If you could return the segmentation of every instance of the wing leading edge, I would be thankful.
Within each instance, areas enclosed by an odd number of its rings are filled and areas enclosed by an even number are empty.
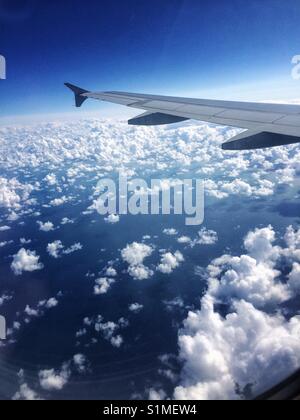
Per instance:
[[[79,107],[89,98],[105,101],[143,110],[143,114],[128,121],[130,125],[155,125],[170,124],[193,119],[216,124],[237,127],[247,130],[221,146],[225,150],[250,150],[291,144],[300,142],[300,105],[271,104],[208,100],[152,95],[118,92],[92,92],[67,83],[65,85],[74,92],[76,106]]]

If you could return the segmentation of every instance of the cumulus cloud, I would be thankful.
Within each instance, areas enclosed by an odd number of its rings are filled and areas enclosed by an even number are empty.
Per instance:
[[[200,230],[198,234],[199,237],[193,242],[193,245],[199,244],[200,245],[213,245],[218,241],[218,237],[217,232],[204,228]]]
[[[161,389],[157,390],[153,388],[150,388],[148,392],[149,394],[148,399],[151,401],[160,401],[165,399],[166,398],[166,394],[164,390]]]
[[[293,266],[293,268],[289,275],[289,278],[288,283],[291,289],[296,293],[300,293],[300,264],[298,263],[294,263]]]
[[[128,274],[136,280],[141,280],[139,281],[146,280],[152,276],[154,275],[153,271],[144,265],[142,264],[138,265],[133,265],[129,266],[128,270]]]
[[[45,181],[49,185],[54,184],[53,172],[60,168],[69,168],[62,191],[57,188],[62,197],[51,199],[51,205],[62,205],[71,199],[67,190],[70,185],[70,177],[90,176],[94,180],[96,170],[104,176],[120,167],[126,173],[165,176],[166,172],[187,174],[190,169],[197,170],[197,174],[206,178],[206,192],[212,201],[221,200],[230,196],[259,198],[273,195],[277,184],[291,182],[299,170],[300,152],[297,146],[233,154],[220,150],[220,144],[240,130],[193,122],[177,127],[155,127],[150,129],[142,127],[129,127],[123,123],[114,123],[113,132],[111,122],[95,121],[83,121],[74,123],[56,123],[43,126],[14,128],[13,132],[7,128],[0,127],[1,147],[0,162],[1,168],[13,171],[29,167],[34,170],[48,165],[51,172]],[[286,236],[287,246],[281,248],[274,245],[271,238],[265,237],[271,233],[254,232],[248,238],[244,254],[237,257],[230,256],[211,264],[209,271],[209,289],[208,294],[215,302],[226,301],[231,307],[231,313],[239,318],[243,313],[258,314],[262,311],[264,303],[279,302],[297,293],[300,252],[297,242],[298,232],[291,227]],[[9,213],[7,220],[15,220],[23,214],[23,206],[28,205],[35,187],[21,183],[16,179],[9,179],[2,176],[0,180],[0,206]],[[130,273],[136,278],[148,278],[153,272],[144,265],[144,258],[140,263],[128,262]],[[190,389],[190,385],[198,385],[201,381],[198,376],[192,382],[187,374],[182,377],[181,387]],[[280,258],[287,266],[284,288],[280,287]],[[261,269],[264,276],[260,292],[254,278]],[[235,301],[239,302],[242,298],[249,305],[246,309],[233,306]],[[60,242],[63,248],[58,249],[56,256],[63,256],[64,245]],[[178,235],[176,229],[170,229],[166,234]],[[282,329],[288,329],[284,319],[282,319]],[[233,369],[233,378],[235,382],[239,377]],[[220,322],[227,322],[226,316],[220,318]],[[264,322],[269,322],[268,318],[262,318]],[[215,324],[211,323],[212,332]],[[230,377],[226,383],[231,384]],[[207,383],[204,377],[203,384]]]
[[[57,207],[62,205],[68,202],[69,200],[70,202],[70,198],[65,196],[58,198],[56,198],[50,201],[50,206]]]
[[[36,252],[28,250],[22,248],[17,254],[13,256],[13,261],[11,265],[11,269],[12,269],[15,275],[20,275],[24,272],[22,271],[28,272],[32,272],[34,271],[43,269],[43,264],[39,262],[40,257],[36,255]]]
[[[115,280],[114,279],[106,278],[100,278],[95,281],[94,292],[95,295],[103,295],[107,293],[115,282]]]
[[[52,173],[51,173],[47,175],[44,179],[45,182],[49,184],[47,185],[53,186],[57,184],[57,182],[56,175]]]
[[[51,256],[56,259],[60,257],[60,252],[64,247],[61,241],[59,240],[53,242],[48,244],[47,247],[47,251],[49,254]]]
[[[37,223],[39,226],[39,230],[45,232],[49,232],[54,230],[54,226],[52,222],[48,222],[50,221],[44,223],[40,221],[37,221]]]
[[[171,300],[167,300],[163,301],[164,304],[167,310],[171,312],[175,309],[182,309],[185,307],[183,299],[181,297],[177,297]]]
[[[56,259],[60,258],[62,254],[67,255],[71,254],[78,251],[82,250],[83,247],[82,244],[78,243],[73,244],[72,246],[66,249],[65,250],[64,246],[60,240],[57,240],[47,245],[47,251],[49,255]]]
[[[111,277],[116,277],[117,275],[117,271],[112,267],[108,267],[106,271],[106,276]]]
[[[37,393],[30,388],[27,383],[22,383],[18,392],[14,395],[12,399],[14,400],[31,401],[41,400]]]
[[[110,342],[113,347],[120,348],[124,342],[123,337],[119,334],[119,330],[128,327],[129,324],[127,320],[121,317],[117,323],[111,321],[105,322],[103,321],[103,317],[99,315],[94,325],[96,332],[101,333],[104,339]]]
[[[175,236],[179,233],[178,232],[176,229],[172,228],[168,229],[164,229],[163,232],[166,235],[171,236]]]
[[[81,243],[76,243],[74,244],[70,247],[64,250],[63,252],[66,256],[67,255],[71,254],[77,251],[79,251],[83,249],[83,247]]]
[[[223,300],[231,300],[235,298],[245,299],[253,304],[257,307],[262,307],[268,304],[276,304],[284,302],[290,299],[294,294],[298,288],[297,278],[298,264],[294,264],[290,269],[289,281],[284,283],[280,281],[281,271],[276,268],[276,264],[280,262],[280,259],[286,256],[288,261],[291,257],[293,252],[297,254],[294,247],[294,242],[288,239],[297,234],[292,232],[291,227],[287,228],[286,238],[292,246],[291,248],[284,248],[274,245],[276,236],[272,226],[265,228],[259,229],[249,232],[244,241],[244,245],[248,253],[239,257],[234,257],[226,255],[213,261],[208,268],[209,278],[209,290],[212,295]]]
[[[12,244],[13,243],[12,239],[11,241],[6,241],[0,242],[0,248],[3,248],[7,246],[8,245]]]
[[[213,261],[208,268],[208,289],[201,301],[201,309],[197,311],[190,311],[183,328],[179,333],[179,355],[183,364],[180,383],[174,391],[174,398],[183,400],[230,399],[243,398],[246,387],[250,387],[254,396],[284,379],[300,367],[300,316],[295,316],[287,320],[282,313],[267,313],[265,309],[267,305],[284,302],[299,293],[299,267],[298,260],[292,263],[291,257],[300,258],[297,253],[299,233],[289,226],[285,236],[287,249],[275,245],[276,235],[273,227],[269,227],[249,232],[244,241],[244,246],[248,253],[239,257],[225,255]],[[279,268],[282,258],[286,259],[285,264],[290,267],[287,282],[282,281],[282,273]],[[221,315],[216,308],[216,304],[221,302],[228,304],[228,315]]]
[[[66,217],[64,217],[61,222],[61,225],[73,224],[74,222],[75,221]]]
[[[243,396],[236,393],[236,383],[242,389],[251,383],[254,396],[267,389],[293,373],[300,365],[300,317],[294,317],[289,322],[279,315],[269,315],[255,308],[252,304],[242,300],[234,303],[232,312],[224,318],[214,310],[214,302],[212,297],[208,295],[203,298],[201,311],[190,313],[184,324],[184,329],[180,332],[179,339],[180,358],[185,362],[182,374],[182,384],[175,388],[174,398],[181,400],[195,400],[236,399]]]
[[[22,206],[28,199],[34,188],[31,184],[23,184],[19,182],[16,178],[10,179],[5,178],[0,176],[0,207],[11,210],[12,212],[15,210],[20,210]]]
[[[120,219],[120,216],[118,215],[111,214],[106,218],[104,219],[106,223],[113,224],[119,223]]]
[[[144,307],[143,305],[136,303],[132,303],[134,304],[129,305],[129,310],[134,313],[139,313]]]
[[[128,272],[130,276],[137,280],[143,280],[147,279],[153,275],[153,271],[152,271],[147,267],[143,264],[145,259],[150,256],[151,256],[153,252],[153,248],[151,246],[141,243],[134,242],[134,243],[127,245],[121,252],[122,259],[129,264]]]
[[[46,309],[51,309],[57,306],[58,304],[58,300],[55,298],[50,298],[50,299],[46,301],[45,306]]]
[[[178,243],[183,244],[187,244],[191,243],[191,238],[187,236],[181,236],[183,237],[179,237],[177,240]]]
[[[20,244],[23,245],[28,245],[32,242],[29,238],[28,240],[25,238],[20,238]]]
[[[124,261],[125,261],[130,265],[136,265],[143,264],[145,258],[149,257],[152,253],[153,251],[152,247],[149,246],[141,243],[134,242],[126,247],[126,248],[122,250],[121,255]]]
[[[41,399],[35,391],[31,389],[27,383],[25,381],[24,375],[24,371],[20,370],[18,374],[20,385],[19,391],[16,392],[12,399],[14,400],[33,401],[37,400],[41,400]]]
[[[289,183],[295,178],[299,165],[299,151],[296,146],[267,150],[258,150],[232,155],[220,149],[220,144],[243,130],[228,127],[219,127],[194,121],[183,124],[179,127],[153,127],[149,130],[142,127],[129,127],[123,122],[114,122],[113,133],[111,123],[107,121],[86,120],[74,123],[55,123],[51,125],[15,128],[12,136],[10,128],[0,128],[1,144],[0,165],[5,169],[36,168],[46,165],[54,169],[66,168],[66,164],[75,164],[67,169],[68,183],[91,173],[95,168],[105,173],[121,167],[124,173],[132,174],[134,167],[136,172],[165,174],[167,170],[172,171],[185,171],[191,168],[198,168],[197,173],[206,178],[206,193],[216,199],[223,199],[228,196],[263,197],[273,194],[277,182]],[[0,180],[0,202],[7,208],[13,208],[21,205],[23,198],[22,186],[16,179],[10,180],[3,177]],[[49,185],[57,184],[56,175],[51,171],[43,180]],[[51,201],[51,205],[59,205],[66,202],[67,196],[62,196]],[[253,177],[253,168],[257,175]]]
[[[184,258],[182,254],[178,251],[177,251],[173,254],[170,252],[163,254],[161,258],[161,263],[158,265],[157,270],[165,274],[171,274],[184,260]]]
[[[51,369],[47,370],[41,370],[39,373],[39,379],[40,385],[44,390],[51,391],[59,391],[63,389],[67,384],[71,375],[71,370],[70,372],[69,364],[64,364],[60,370]]]
[[[0,294],[0,307],[6,302],[10,301],[12,299],[12,295],[8,294],[4,294],[1,296]]]
[[[73,362],[77,371],[82,374],[83,372],[84,374],[87,370],[87,359],[85,355],[79,353],[73,356]]]

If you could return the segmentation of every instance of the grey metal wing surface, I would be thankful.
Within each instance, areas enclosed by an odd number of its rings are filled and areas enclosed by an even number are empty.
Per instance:
[[[80,107],[88,98],[109,102],[143,110],[143,114],[128,121],[130,125],[155,125],[170,124],[191,119],[227,126],[236,127],[247,130],[222,145],[223,150],[250,150],[291,144],[300,142],[300,105],[294,105],[259,103],[211,100],[164,96],[111,91],[105,92],[94,92],[79,88],[66,82],[65,85],[72,90],[75,95],[76,106]]]

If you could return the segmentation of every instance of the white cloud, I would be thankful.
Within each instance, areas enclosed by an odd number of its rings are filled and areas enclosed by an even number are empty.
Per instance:
[[[96,332],[101,333],[104,339],[110,342],[113,347],[120,348],[122,345],[124,341],[122,336],[118,333],[120,329],[121,329],[125,328],[129,326],[129,324],[127,320],[123,318],[120,318],[117,323],[111,321],[105,322],[103,322],[103,320],[102,316],[98,316],[98,317],[94,325]]]
[[[67,384],[69,380],[71,373],[68,364],[64,364],[61,369],[62,370],[56,371],[53,369],[45,370],[41,370],[39,373],[39,379],[40,385],[44,390],[51,391],[59,391],[63,389]]]
[[[76,243],[74,244],[70,247],[64,250],[63,253],[66,255],[68,255],[81,250],[83,249],[83,247],[81,243]]]
[[[281,272],[276,267],[276,263],[283,257],[287,258],[287,264],[292,257],[300,258],[298,251],[295,247],[295,242],[290,239],[292,235],[299,235],[289,227],[285,236],[286,239],[292,247],[288,248],[282,248],[272,244],[275,242],[276,236],[272,226],[255,230],[248,233],[244,241],[244,245],[249,254],[236,257],[225,255],[213,261],[208,268],[209,278],[209,290],[211,294],[223,300],[231,300],[235,298],[245,299],[253,304],[257,307],[262,307],[267,304],[276,304],[284,302],[290,299],[298,290],[297,276],[298,272],[298,264],[294,263],[289,276],[289,280],[286,284],[280,281]]]
[[[45,304],[45,308],[47,309],[51,309],[57,306],[58,304],[58,300],[55,298],[50,298]]]
[[[62,225],[73,224],[74,222],[75,221],[66,217],[62,219],[61,224]]]
[[[166,394],[164,390],[157,390],[153,388],[152,387],[149,391],[149,395],[148,399],[151,401],[157,401],[164,400],[166,398]]]
[[[289,275],[289,279],[288,283],[291,289],[296,293],[300,293],[300,264],[298,263],[294,263],[293,266],[293,268]]]
[[[0,248],[2,248],[13,243],[13,241],[2,241],[4,242],[0,242]]]
[[[152,247],[149,246],[141,243],[134,242],[121,251],[121,255],[124,261],[128,263],[130,265],[136,265],[143,264],[145,258],[150,257],[153,251]]]
[[[252,257],[259,261],[262,261],[270,257],[274,250],[272,244],[275,240],[275,233],[272,227],[271,226],[261,229],[257,229],[253,232],[249,232],[245,239],[244,244],[246,249]]]
[[[31,184],[23,184],[19,182],[16,178],[11,179],[7,179],[3,177],[0,177],[0,207],[8,209],[14,214],[14,210],[20,210],[22,206],[28,199],[30,195],[34,188]]]
[[[2,294],[4,295],[0,296],[0,307],[6,302],[10,301],[12,298],[12,296],[8,294]]]
[[[295,249],[300,247],[300,229],[298,230],[294,230],[292,226],[289,226],[284,237],[285,240],[289,248]]]
[[[187,236],[181,236],[183,237],[179,237],[177,240],[178,243],[182,244],[186,244],[191,243],[191,238]]]
[[[11,265],[11,269],[12,269],[15,275],[21,275],[23,271],[28,272],[32,272],[34,271],[43,269],[43,264],[39,262],[40,257],[36,255],[35,251],[25,250],[23,247],[17,254],[13,256],[13,261]]]
[[[217,232],[213,231],[214,230],[209,230],[205,228],[202,228],[198,233],[198,238],[194,241],[193,242],[193,246],[198,244],[201,245],[213,245],[218,242],[218,237]]]
[[[37,393],[30,388],[27,383],[22,383],[18,392],[14,395],[12,399],[15,400],[32,401],[41,400]]]
[[[104,219],[106,223],[113,224],[119,223],[120,219],[120,217],[121,216],[112,214],[110,215],[106,218]]]
[[[28,305],[27,305],[24,311],[26,315],[28,315],[30,317],[38,317],[39,315],[39,311],[37,309],[33,309]]]
[[[49,232],[54,230],[54,226],[53,223],[48,221],[49,222],[42,223],[41,221],[37,221],[37,223],[39,226],[39,230],[45,232]]]
[[[150,129],[142,127],[129,127],[124,123],[114,123],[113,132],[110,122],[86,120],[74,123],[68,122],[28,127],[0,128],[1,145],[0,160],[1,168],[15,171],[29,166],[33,175],[40,167],[49,166],[50,178],[57,169],[73,166],[68,175],[77,177],[88,176],[92,179],[96,172],[104,176],[118,168],[127,173],[131,173],[163,176],[167,171],[187,174],[191,168],[199,168],[198,173],[206,177],[206,191],[213,202],[233,195],[253,198],[271,195],[279,182],[291,182],[299,169],[300,153],[297,146],[233,154],[225,153],[220,149],[220,144],[234,134],[238,134],[240,130],[191,122],[178,127],[155,127]],[[221,284],[222,276],[227,280],[225,286],[233,289],[235,299],[241,299],[242,295],[254,309],[248,309],[249,314],[257,310],[259,314],[265,302],[269,303],[298,293],[298,268],[296,264],[300,262],[300,250],[297,244],[299,232],[291,228],[287,235],[289,243],[286,248],[279,248],[261,232],[248,238],[245,254],[237,257],[228,257],[226,264],[218,263],[211,264],[210,279],[210,287],[214,278],[217,286],[209,292],[214,300],[223,299],[233,304],[234,299],[230,297]],[[0,178],[0,207],[4,207],[12,221],[21,216],[25,205],[29,205],[30,195],[35,187],[22,184],[16,179]],[[148,277],[152,271],[144,265],[144,259],[142,263],[128,263],[132,274],[138,277]],[[280,280],[276,273],[281,257],[288,266],[285,288],[278,293]],[[66,195],[51,201],[51,205],[64,204],[68,199],[66,191],[70,180],[62,178],[64,190],[59,190],[59,194]],[[260,288],[254,280],[258,271],[264,276],[259,294],[263,297],[258,300],[255,290]],[[240,317],[241,309],[232,308],[232,313]],[[191,382],[188,376],[182,386],[189,386]],[[177,231],[173,228],[172,235],[178,235]],[[221,388],[225,382],[222,376]],[[282,326],[287,328],[283,319]],[[199,384],[199,377],[194,381]],[[58,255],[63,254],[60,248]],[[225,318],[221,318],[221,322],[225,322]],[[239,377],[233,375],[234,380]]]
[[[249,303],[242,300],[234,303],[233,312],[223,319],[214,309],[214,302],[212,297],[208,295],[202,299],[202,311],[190,312],[184,324],[184,329],[180,332],[179,339],[180,356],[184,363],[184,369],[182,373],[182,384],[175,389],[174,398],[181,400],[194,400],[237,399],[236,383],[242,388],[252,383],[254,394],[264,391],[294,372],[300,365],[300,317],[294,317],[289,322],[279,315],[271,316],[255,308]]]
[[[104,278],[100,278],[95,281],[94,292],[95,295],[102,295],[107,293],[111,287],[115,282],[115,280],[114,279]]]
[[[60,257],[60,252],[64,247],[61,241],[59,240],[49,243],[47,247],[47,251],[49,254],[51,256],[56,259]]]
[[[51,205],[49,206],[57,207],[62,205],[68,202],[69,200],[70,202],[70,198],[69,198],[65,196],[51,200],[49,204]]]
[[[161,259],[161,263],[158,265],[157,270],[165,274],[171,274],[184,260],[184,258],[182,254],[178,251],[177,251],[173,254],[170,252],[163,254]]]
[[[81,354],[77,354],[73,356],[73,362],[76,368],[79,373],[85,373],[87,370],[87,359],[85,355]]]
[[[144,307],[143,305],[136,303],[132,303],[134,304],[129,305],[129,310],[134,313],[139,313]]]
[[[163,302],[166,307],[168,311],[172,311],[177,308],[182,309],[185,307],[183,299],[181,297],[177,297],[171,300],[167,300],[163,301]]]
[[[183,364],[180,384],[176,388],[173,396],[177,399],[235,399],[243,397],[237,393],[237,384],[242,389],[251,384],[255,395],[273,386],[295,371],[300,365],[300,315],[287,320],[280,312],[269,314],[264,311],[266,305],[284,302],[300,292],[299,281],[298,246],[299,232],[290,227],[287,230],[285,238],[288,248],[282,248],[275,245],[276,236],[273,227],[269,227],[249,232],[244,241],[244,245],[249,254],[236,257],[225,255],[213,261],[208,268],[208,289],[201,301],[201,310],[191,311],[184,323],[184,327],[179,334],[179,354]],[[287,283],[280,280],[281,273],[275,266],[282,258],[286,259],[286,269],[290,265],[290,272]],[[223,316],[216,311],[215,304],[221,302],[229,304],[229,315]],[[293,256],[298,261],[292,262]]]
[[[117,275],[117,271],[112,267],[108,267],[106,271],[106,276],[111,277],[116,277]]]
[[[120,348],[122,345],[124,341],[122,336],[118,335],[116,336],[111,338],[111,343],[113,347]]]
[[[20,386],[19,390],[12,398],[12,400],[21,400],[28,401],[41,400],[41,399],[35,391],[33,391],[25,381],[24,376],[24,371],[20,370],[18,374],[18,375],[20,382]]]
[[[129,264],[128,272],[130,276],[137,280],[143,280],[147,279],[153,275],[153,271],[152,271],[147,267],[143,264],[145,259],[152,255],[153,251],[152,247],[145,244],[135,242],[126,246],[121,252],[122,259]]]
[[[9,230],[12,229],[8,226],[0,226],[0,232],[4,232]]]
[[[140,281],[149,279],[154,274],[152,270],[149,269],[149,268],[142,264],[138,265],[133,265],[129,266],[128,271],[129,275],[135,279],[136,280],[140,280]]]
[[[56,175],[52,173],[48,174],[44,179],[44,181],[48,183],[48,185],[53,186],[57,184],[57,182]]]
[[[31,239],[27,240],[24,238],[20,238],[20,244],[23,245],[27,245],[31,243],[33,241],[29,240]]]
[[[165,229],[164,228],[163,233],[169,236],[175,236],[179,233],[178,232],[176,229],[173,228],[169,228],[171,229]]]
[[[56,259],[61,257],[61,254],[68,255],[78,251],[82,250],[83,246],[79,243],[74,244],[70,247],[64,250],[64,246],[60,240],[57,240],[47,245],[47,251],[49,255]]]

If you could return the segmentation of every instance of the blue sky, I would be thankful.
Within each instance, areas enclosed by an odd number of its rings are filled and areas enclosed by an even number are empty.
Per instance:
[[[0,80],[0,116],[74,112],[72,98],[63,86],[65,80],[92,90],[118,90],[227,99],[258,100],[288,100],[300,98],[300,83],[291,79],[292,57],[300,53],[299,38],[300,0],[226,0],[109,0],[90,0],[85,2],[78,0],[51,1],[21,0],[0,0],[0,53],[7,59],[7,81]],[[96,111],[100,116],[107,106],[91,102],[85,104],[85,112]],[[114,106],[109,109],[119,112],[120,108]]]

